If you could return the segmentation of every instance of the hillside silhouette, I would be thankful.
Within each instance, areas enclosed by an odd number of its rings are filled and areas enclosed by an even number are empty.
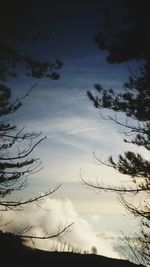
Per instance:
[[[110,258],[98,255],[90,254],[81,254],[69,252],[53,252],[45,251],[38,249],[28,247],[24,244],[20,238],[10,233],[6,233],[0,232],[0,243],[1,261],[5,267],[9,266],[22,267],[28,266],[29,267],[33,266],[40,267],[51,266],[52,264],[55,266],[65,266],[65,267],[74,265],[75,266],[87,266],[98,267],[96,266],[103,267],[142,267],[142,265],[137,265],[126,260],[122,260]]]

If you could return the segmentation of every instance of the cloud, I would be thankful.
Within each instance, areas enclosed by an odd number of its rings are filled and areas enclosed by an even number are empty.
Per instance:
[[[105,150],[109,149],[109,151],[110,151],[112,144],[112,137],[117,146],[116,140],[118,140],[118,134],[116,134],[110,126],[109,129],[107,124],[108,123],[100,123],[92,118],[87,118],[83,116],[81,117],[77,116],[73,115],[75,116],[67,116],[64,118],[56,117],[58,118],[47,120],[49,119],[43,120],[39,123],[39,127],[36,122],[36,127],[38,126],[38,128],[43,129],[49,140],[50,141],[52,142],[65,144],[73,147],[77,147],[83,149],[81,150],[89,151],[91,152],[99,147],[99,150]],[[106,128],[108,128],[108,129],[107,131]]]
[[[56,240],[48,239],[50,240],[36,240],[34,245],[41,249],[48,250],[52,250],[56,248],[61,250],[64,243],[65,245],[65,249],[68,250],[67,246],[71,246],[75,249],[82,252],[87,251],[91,252],[92,245],[97,248],[98,254],[104,255],[110,257],[118,258],[120,256],[114,251],[112,243],[107,240],[101,236],[99,237],[96,232],[88,221],[80,216],[79,216],[72,203],[69,199],[64,200],[48,198],[44,198],[46,199],[41,203],[39,208],[35,205],[31,205],[27,208],[21,211],[10,211],[5,213],[3,218],[7,223],[11,218],[11,222],[4,227],[4,231],[5,230],[17,233],[21,232],[26,226],[33,227],[30,231],[31,234],[35,234],[37,235],[44,236],[47,234],[52,234],[58,231],[59,226],[63,227],[67,224],[74,222],[74,224],[70,230],[60,239]],[[32,242],[29,244],[33,246]]]
[[[90,127],[92,128],[83,128],[75,130],[68,132],[67,131],[65,135],[75,135],[79,133],[88,132],[93,131],[99,129],[95,127]]]

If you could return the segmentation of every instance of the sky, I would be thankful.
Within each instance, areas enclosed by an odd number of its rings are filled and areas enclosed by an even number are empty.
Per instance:
[[[27,197],[43,193],[61,183],[60,189],[44,201],[41,205],[43,209],[33,206],[26,209],[19,216],[13,211],[6,216],[9,221],[9,216],[14,218],[13,222],[7,226],[11,230],[19,232],[26,224],[35,225],[34,230],[38,235],[55,230],[59,223],[74,222],[72,229],[67,236],[67,242],[80,249],[89,251],[94,244],[98,249],[98,253],[111,257],[120,257],[119,253],[115,251],[114,244],[118,245],[118,238],[123,231],[127,235],[133,232],[137,223],[133,217],[128,214],[119,202],[116,195],[111,193],[101,193],[91,190],[81,183],[81,175],[85,180],[94,182],[98,180],[106,184],[120,184],[124,178],[113,170],[101,165],[95,160],[93,153],[105,160],[111,155],[116,156],[129,148],[128,144],[123,143],[123,131],[109,120],[103,119],[87,97],[87,90],[94,90],[94,84],[100,83],[105,86],[120,90],[124,81],[128,76],[128,64],[111,65],[106,62],[106,52],[100,51],[94,41],[94,36],[102,26],[105,5],[109,3],[109,7],[114,8],[112,1],[81,1],[81,3],[69,1],[50,1],[51,5],[39,7],[45,29],[50,32],[51,38],[47,42],[24,44],[22,49],[30,51],[34,56],[52,60],[56,58],[63,60],[64,66],[60,72],[61,76],[59,80],[55,81],[46,79],[40,80],[28,79],[21,73],[20,78],[16,80],[11,80],[10,84],[13,88],[13,97],[20,97],[26,93],[32,84],[38,83],[28,97],[24,99],[22,107],[11,117],[20,128],[24,126],[26,131],[41,131],[43,136],[48,136],[33,152],[33,156],[41,158],[43,169],[31,177],[27,188],[23,191],[18,193],[18,197]],[[38,244],[37,246],[48,250],[56,244],[47,242]],[[105,110],[101,112],[106,119],[109,112]],[[119,113],[119,119],[124,119],[123,115]]]

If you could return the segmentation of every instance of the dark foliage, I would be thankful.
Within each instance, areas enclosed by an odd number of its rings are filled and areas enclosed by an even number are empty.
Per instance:
[[[19,130],[16,125],[7,121],[7,122],[2,119],[5,115],[8,115],[15,112],[21,105],[21,101],[19,99],[14,102],[11,102],[11,90],[7,86],[3,84],[4,85],[0,85],[0,115],[1,119],[0,128],[0,205],[6,204],[8,202],[3,201],[5,197],[13,191],[20,190],[26,186],[26,180],[27,176],[39,170],[40,164],[39,159],[31,158],[30,155],[34,148],[46,137],[40,138],[42,139],[37,140],[40,134],[34,132],[30,133],[26,132],[24,133],[23,129]],[[19,144],[25,142],[25,148],[18,150]],[[3,205],[9,207],[9,201],[7,205]],[[26,141],[28,141],[28,145],[26,145]]]
[[[113,19],[108,10],[106,12],[106,18],[104,26],[104,30],[99,32],[95,37],[95,40],[101,50],[106,50],[110,53],[107,57],[108,62],[113,63],[120,63],[122,62],[136,59],[137,60],[145,59],[147,60],[150,56],[150,52],[149,48],[150,44],[149,27],[150,22],[149,11],[149,1],[145,0],[143,2],[139,1],[121,0],[119,4],[123,7],[120,11],[123,15],[121,19],[117,20],[118,14],[113,14]]]
[[[6,1],[1,4],[0,15],[0,41],[1,39],[0,48],[0,80],[5,81],[10,77],[18,78],[18,67],[21,63],[26,69],[26,74],[33,77],[38,78],[44,78],[44,77],[56,80],[59,79],[59,75],[58,71],[62,66],[63,64],[61,60],[56,59],[55,62],[44,61],[33,58],[29,52],[22,52],[21,48],[25,43],[33,41],[34,42],[40,41],[41,42],[49,39],[49,34],[42,29],[42,33],[39,29],[45,16],[41,16],[39,11],[40,5],[33,1],[20,1],[16,0],[12,2],[6,0]]]

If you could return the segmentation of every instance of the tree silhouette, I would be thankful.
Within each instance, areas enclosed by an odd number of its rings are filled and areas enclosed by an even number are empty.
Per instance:
[[[123,1],[121,2],[124,6],[124,14],[118,19],[113,15],[112,17],[110,12],[106,11],[106,18],[103,30],[96,35],[95,40],[101,50],[108,50],[107,60],[109,63],[114,64],[135,60],[140,69],[136,72],[129,70],[129,74],[128,81],[124,83],[122,91],[118,92],[111,88],[105,88],[98,84],[95,85],[95,93],[88,91],[87,93],[89,98],[99,110],[106,109],[112,110],[115,114],[106,118],[125,128],[125,134],[124,143],[132,144],[137,147],[142,148],[148,153],[150,149],[150,37],[149,30],[150,20],[148,8],[148,1],[138,2],[134,3],[133,1]],[[147,265],[150,263],[150,238],[149,234],[150,224],[150,205],[148,201],[150,190],[150,160],[145,158],[142,154],[131,151],[127,151],[123,155],[119,155],[118,161],[115,161],[111,155],[107,161],[104,161],[96,156],[95,156],[98,161],[103,164],[114,169],[120,173],[126,175],[131,178],[132,184],[134,186],[129,187],[125,186],[116,187],[104,185],[97,183],[87,182],[83,177],[82,179],[85,184],[95,189],[116,192],[120,195],[120,200],[127,210],[129,211],[140,219],[141,231],[140,236],[136,237],[135,246],[132,250],[136,259]],[[125,197],[129,194],[135,197],[140,195],[142,199],[139,204],[131,204]],[[123,112],[126,116],[125,122],[118,119],[117,112]]]
[[[29,91],[22,97],[13,101],[12,98],[12,93],[13,89],[8,86],[7,83],[12,78],[19,78],[19,66],[21,65],[25,67],[25,75],[37,78],[49,78],[54,80],[59,79],[59,75],[58,70],[62,67],[63,63],[58,59],[53,63],[46,61],[41,61],[38,59],[34,59],[31,54],[24,55],[19,45],[29,41],[39,42],[38,41],[48,40],[47,33],[37,31],[39,23],[41,23],[40,14],[38,10],[36,10],[34,1],[16,1],[6,1],[1,5],[0,14],[0,37],[1,41],[0,46],[0,125],[0,208],[1,212],[12,209],[17,209],[29,204],[29,203],[36,202],[53,193],[61,186],[57,185],[53,190],[49,190],[42,195],[36,196],[30,199],[20,201],[16,200],[10,200],[10,193],[26,188],[29,176],[41,169],[41,163],[40,159],[32,157],[32,151],[47,137],[41,137],[41,133],[35,132],[26,132],[25,129],[20,129],[13,122],[9,121],[9,115],[14,113],[21,107],[23,99],[28,96],[35,85],[32,85]],[[43,239],[55,237],[65,232],[70,225],[66,225],[65,227],[60,227],[56,233],[42,237],[31,236],[26,233],[29,229],[23,229],[22,236],[25,238],[36,238]]]
[[[52,79],[59,79],[59,75],[58,70],[62,67],[63,63],[57,59],[53,62],[38,60],[37,58],[33,58],[29,53],[30,52],[21,51],[21,45],[28,41],[33,41],[33,42],[49,40],[50,36],[42,27],[42,22],[45,15],[41,16],[39,4],[43,4],[40,0],[35,6],[35,1],[25,2],[16,0],[12,2],[6,0],[1,6],[0,15],[0,37],[1,41],[0,48],[0,79],[4,81],[9,77],[17,77],[18,73],[18,65],[23,64],[26,68],[26,74],[31,77],[40,78],[46,77]],[[38,29],[38,27],[43,29],[41,33]]]

